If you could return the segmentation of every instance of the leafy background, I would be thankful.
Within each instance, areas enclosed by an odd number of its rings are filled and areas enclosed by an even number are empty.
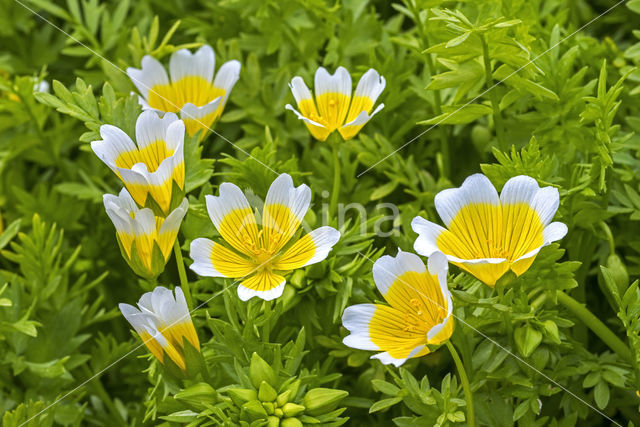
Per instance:
[[[259,408],[247,407],[238,390],[257,390],[265,379],[280,393],[292,386],[300,404],[312,389],[321,387],[330,399],[304,421],[332,425],[448,425],[465,423],[465,402],[450,355],[443,349],[394,369],[369,359],[369,353],[343,347],[340,314],[348,304],[380,300],[371,278],[372,259],[411,248],[415,235],[408,224],[417,213],[438,222],[432,199],[439,190],[460,184],[469,173],[483,171],[499,187],[510,177],[525,173],[560,190],[561,205],[556,218],[570,226],[568,237],[542,251],[530,271],[497,293],[455,268],[450,279],[456,315],[470,326],[458,322],[452,341],[460,350],[474,390],[477,420],[480,425],[609,425],[588,403],[619,423],[639,425],[640,299],[636,278],[640,273],[640,132],[639,1],[629,0],[593,22],[615,2],[594,0],[365,1],[194,1],[0,0],[0,209],[4,226],[0,241],[0,402],[4,425],[17,427],[62,397],[59,402],[30,421],[32,425],[265,424]],[[310,82],[316,68],[346,66],[356,79],[371,66],[386,78],[385,109],[353,140],[341,146],[342,182],[340,202],[363,204],[367,214],[351,209],[341,227],[344,236],[325,263],[295,273],[273,312],[266,312],[261,302],[240,303],[230,282],[189,276],[198,301],[207,303],[193,316],[203,347],[203,371],[197,381],[175,379],[140,349],[128,354],[140,344],[116,308],[119,302],[134,303],[151,284],[135,278],[119,254],[112,226],[102,208],[102,193],[117,193],[120,183],[88,148],[101,123],[113,123],[131,133],[139,108],[123,68],[137,65],[148,52],[166,62],[171,51],[203,43],[214,46],[217,64],[237,58],[244,67],[216,132],[201,143],[188,140],[186,152],[191,207],[179,237],[185,251],[193,238],[214,235],[202,202],[221,182],[232,181],[262,197],[275,175],[245,154],[312,186],[314,206],[306,222],[320,224],[332,183],[331,152],[327,146],[312,140],[303,125],[283,106],[293,101],[287,84],[295,74]],[[582,303],[624,342],[613,349],[589,329],[558,291]],[[375,237],[375,223],[390,213],[376,206],[383,201],[400,207],[389,238]],[[158,282],[169,286],[179,281],[172,261]],[[34,92],[34,85],[45,78],[52,85],[51,94]],[[376,163],[408,142],[397,154]],[[513,352],[520,360],[500,349],[495,343]],[[30,8],[57,28],[34,16]]]

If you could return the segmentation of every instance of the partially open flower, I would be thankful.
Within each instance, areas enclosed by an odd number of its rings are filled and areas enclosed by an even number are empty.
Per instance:
[[[138,303],[138,308],[125,303],[118,304],[121,312],[137,333],[151,352],[161,363],[165,363],[164,354],[165,352],[177,366],[186,372],[186,363],[184,353],[184,338],[197,350],[200,350],[200,344],[181,288],[175,287],[175,293],[164,287],[158,286],[151,292],[143,294]]]
[[[414,245],[415,251],[424,256],[429,256],[436,251],[444,252],[450,262],[465,270],[490,286],[494,286],[497,280],[510,270],[519,276],[530,267],[541,248],[564,237],[567,232],[566,224],[551,221],[559,205],[559,195],[557,189],[550,187],[540,188],[535,179],[527,176],[517,176],[508,180],[499,197],[495,188],[485,175],[475,174],[466,179],[460,188],[443,190],[435,196],[435,207],[447,229],[417,216],[412,220],[412,228],[419,235]]]
[[[96,155],[119,176],[138,205],[151,208],[159,215],[166,216],[184,197],[185,172],[183,151],[184,133],[184,123],[171,113],[166,114],[161,119],[154,110],[141,113],[136,122],[136,145],[123,130],[111,125],[104,125],[99,129],[103,140],[91,142],[91,146]]]
[[[238,80],[241,66],[239,61],[234,60],[223,63],[214,79],[215,55],[212,48],[206,44],[193,53],[186,49],[178,50],[171,55],[169,67],[170,79],[160,61],[148,55],[142,57],[142,69],[128,68],[127,73],[141,94],[140,102],[144,109],[153,109],[163,112],[179,113],[186,126],[187,131],[191,137],[199,130],[204,130],[203,135],[221,115],[223,111],[232,88]]]
[[[262,213],[262,222],[259,228],[254,212],[242,191],[234,184],[226,183],[220,184],[220,196],[206,196],[206,203],[210,218],[224,240],[231,248],[206,238],[199,238],[192,241],[190,256],[195,262],[189,267],[200,276],[223,277],[243,279],[238,288],[238,295],[244,301],[256,296],[268,300],[278,298],[283,292],[286,281],[284,275],[288,272],[324,260],[334,245],[340,239],[340,233],[332,227],[324,226],[314,230],[290,244],[290,241],[299,227],[309,207],[311,191],[305,184],[294,188],[292,178],[287,174],[282,174],[270,185]]]
[[[118,196],[107,194],[103,195],[103,200],[106,212],[115,225],[117,237],[124,257],[133,270],[139,275],[146,278],[157,277],[163,270],[170,256],[182,221],[188,209],[188,202],[185,197],[181,204],[165,218],[155,216],[152,210],[148,208],[139,209],[127,190],[123,188]]]
[[[350,73],[343,67],[339,67],[333,75],[329,74],[325,68],[321,67],[316,70],[314,81],[315,103],[310,91],[301,77],[297,76],[292,79],[290,86],[300,112],[287,103],[286,108],[294,112],[300,120],[304,121],[311,134],[320,141],[325,141],[334,130],[338,130],[344,141],[353,138],[371,118],[383,108],[385,104],[381,104],[371,113],[375,103],[385,86],[385,80],[375,69],[369,69],[361,78],[352,97],[352,83]]]
[[[343,339],[344,344],[350,347],[365,350],[383,351],[373,356],[385,364],[402,365],[407,359],[426,355],[431,351],[427,345],[440,345],[449,339],[453,331],[452,300],[447,285],[448,262],[443,253],[435,252],[428,258],[428,271],[419,257],[411,253],[399,251],[397,257],[383,256],[374,263],[373,274],[375,284],[389,305],[375,304],[360,304],[348,307],[342,317],[343,326],[352,333]]]

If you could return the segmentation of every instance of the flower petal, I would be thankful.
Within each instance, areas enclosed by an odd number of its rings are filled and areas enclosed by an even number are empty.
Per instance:
[[[311,189],[304,184],[294,188],[293,179],[287,174],[280,174],[273,182],[268,190],[262,215],[262,237],[263,247],[268,249],[269,253],[275,254],[281,250],[294,234],[300,225],[309,207],[311,196]]]
[[[250,257],[255,256],[254,252],[258,246],[258,232],[255,215],[245,195],[235,184],[229,183],[221,183],[219,190],[219,196],[207,195],[206,200],[207,210],[214,225],[225,241],[238,251]]]
[[[314,85],[317,108],[320,116],[328,129],[332,131],[339,128],[344,122],[347,115],[351,99],[352,84],[349,72],[343,67],[338,67],[334,75],[330,75],[325,68],[321,67],[315,72]]]
[[[177,235],[182,221],[188,210],[189,205],[186,197],[177,208],[176,208],[165,218],[160,227],[157,236],[157,242],[163,254],[164,258],[168,260],[176,240]]]
[[[344,312],[342,318],[342,325],[351,333],[343,339],[343,343],[347,346],[358,349],[365,350],[380,350],[379,346],[372,342],[369,333],[369,325],[377,306],[373,304],[358,304],[356,305],[347,307]]]
[[[359,113],[352,121],[348,116],[347,123],[338,129],[343,139],[347,140],[353,138],[372,117],[384,108],[384,104],[379,104],[370,116],[367,111],[363,111]]]
[[[498,279],[504,275],[509,269],[509,261],[505,259],[487,259],[465,260],[460,260],[454,261],[450,259],[451,262],[474,276],[479,280],[492,287],[494,286]]]
[[[206,105],[198,107],[191,103],[188,103],[183,106],[180,111],[180,115],[184,122],[188,133],[192,138],[198,130],[209,131],[218,114],[218,110],[222,101],[222,96],[218,96]]]
[[[340,232],[333,228],[328,226],[323,226],[302,237],[279,257],[275,261],[273,264],[274,269],[283,271],[292,270],[316,263],[325,259],[332,248],[340,238]]]
[[[428,271],[419,257],[413,253],[399,251],[397,257],[385,256],[381,257],[374,263],[373,270],[374,281],[387,302],[394,308],[404,313],[412,313],[426,321],[426,327],[429,328],[441,322],[451,310],[450,297],[446,282],[448,266],[445,256],[439,252],[433,253],[431,264],[433,274]]]
[[[192,241],[190,248],[190,256],[195,262],[188,267],[200,276],[217,277],[242,278],[254,272],[256,268],[255,264],[222,245],[216,243],[207,238],[199,238]]]
[[[479,174],[475,174],[470,176],[465,180],[460,188],[447,189],[440,192],[436,195],[434,201],[435,207],[443,222],[448,227],[462,208],[471,205],[482,205],[499,206],[499,198],[496,189],[486,176]],[[477,219],[483,220],[489,218],[488,216],[482,216]]]
[[[514,204],[523,203],[529,205],[538,213],[540,221],[545,226],[551,222],[559,206],[559,194],[557,189],[551,186],[540,188],[536,180],[528,176],[521,175],[512,178],[508,180],[502,190],[500,198],[502,204]]]
[[[206,82],[211,82],[214,73],[215,61],[215,55],[210,45],[203,45],[193,54],[187,49],[181,49],[173,53],[171,57],[169,66],[170,70],[171,81],[175,83],[181,80],[182,78],[195,76],[203,78]]]
[[[95,154],[109,167],[115,171],[116,165],[116,160],[124,153],[134,152],[137,148],[135,144],[125,132],[115,126],[109,125],[101,125],[100,130],[101,140],[91,142],[91,147]]]
[[[156,85],[169,85],[169,79],[165,70],[161,63],[154,58],[146,54],[141,61],[141,69],[130,67],[126,70],[128,75],[140,93],[145,99],[149,99],[149,92]]]
[[[271,272],[266,269],[258,271],[256,274],[243,281],[238,287],[238,296],[242,301],[246,301],[255,296],[267,301],[280,297],[283,293],[286,280],[283,276]]]
[[[418,236],[414,244],[414,250],[420,255],[429,257],[433,253],[439,250],[437,244],[437,240],[439,235],[446,230],[442,227],[419,216],[417,216],[411,221],[411,226],[414,232],[418,233]]]
[[[416,357],[428,353],[428,349],[424,346],[427,344],[427,330],[421,327],[409,327],[405,319],[405,313],[395,308],[382,305],[375,305],[376,309],[369,323],[369,334],[371,341],[388,355],[376,355],[372,358],[378,358],[384,363],[392,363],[396,366],[400,365],[410,357]]]

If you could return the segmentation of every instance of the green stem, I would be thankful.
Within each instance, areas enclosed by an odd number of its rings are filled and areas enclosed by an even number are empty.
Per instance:
[[[263,334],[263,341],[268,344],[270,337],[271,323],[272,309],[272,305],[273,301],[264,301],[264,313]]]
[[[339,144],[338,138],[332,138],[330,137],[329,141],[332,146],[334,171],[332,192],[330,202],[329,212],[331,217],[335,216],[338,201],[340,188],[341,178],[341,172],[339,154]]]
[[[465,396],[467,409],[467,425],[470,427],[475,427],[475,422],[472,391],[471,390],[470,385],[464,365],[453,345],[450,341],[447,341],[446,344],[455,363],[458,373],[458,375],[462,384]]]
[[[513,329],[511,320],[508,312],[503,311],[502,314],[503,321],[507,335],[510,343],[513,347]],[[500,303],[507,306],[512,306],[509,302],[504,301],[505,294],[504,296],[505,283],[497,283],[495,287],[497,292]]]
[[[449,177],[450,169],[450,147],[446,131],[446,127],[439,127],[438,132],[440,138],[440,142],[442,159],[442,173],[445,177]],[[422,22],[420,16],[420,10],[413,1],[408,3],[411,9],[419,36],[422,43],[421,49],[422,51],[428,49],[430,45],[427,35],[424,31]],[[441,93],[439,89],[432,90],[434,97],[434,113],[438,116],[442,115],[441,102]],[[426,54],[426,63],[430,79],[435,75],[435,64],[431,54]]]
[[[193,304],[191,295],[190,286],[187,277],[184,263],[181,250],[179,243],[179,239],[176,238],[174,249],[177,266],[181,285],[182,290],[185,295],[186,300],[188,307],[190,310],[193,308]]]
[[[484,35],[479,34],[482,46],[485,71],[485,85],[489,95],[493,111],[494,124],[500,149],[504,151],[508,148],[504,139],[504,129],[501,115],[499,107],[499,101],[497,92],[493,88],[494,83],[493,82],[491,60],[489,53],[489,48]]]
[[[607,345],[624,360],[634,366],[634,362],[632,354],[630,350],[623,341],[622,341],[601,321],[583,305],[563,292],[558,290],[557,295],[558,302],[565,306],[602,340]]]
[[[100,376],[95,376],[87,366],[88,365],[82,365],[86,375],[90,378],[92,378],[90,382],[95,392],[115,418],[118,425],[125,425],[126,423],[119,411],[117,409],[113,401],[109,395],[104,388],[100,380]]]

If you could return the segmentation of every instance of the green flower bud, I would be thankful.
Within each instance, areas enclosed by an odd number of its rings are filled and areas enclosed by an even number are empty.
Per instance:
[[[301,421],[296,418],[286,418],[281,421],[280,426],[283,427],[302,427],[303,425]]]
[[[277,417],[273,416],[269,416],[268,419],[267,427],[276,427],[280,426],[280,419]]]
[[[274,415],[278,417],[278,418],[282,418],[284,415],[283,410],[280,408],[276,408],[274,411]]]
[[[308,391],[304,397],[303,403],[310,415],[319,415],[333,410],[341,400],[345,398],[348,394],[348,392],[343,390],[330,389],[326,388],[316,388]]]
[[[281,407],[285,405],[289,400],[290,395],[291,397],[292,392],[289,388],[282,393],[278,395],[276,401],[277,405]]]
[[[293,286],[299,289],[303,287],[303,281],[305,277],[305,271],[302,269],[298,269],[290,276],[289,283]]]
[[[269,364],[261,358],[255,351],[252,355],[250,366],[250,378],[254,387],[258,388],[263,381],[264,381],[270,384],[276,384],[276,376],[273,370]]]
[[[250,389],[233,388],[226,391],[226,392],[230,398],[231,398],[235,405],[242,406],[246,402],[258,399],[256,390]]]
[[[188,405],[200,411],[205,409],[207,404],[215,404],[217,400],[217,393],[208,383],[197,383],[175,394],[175,399]]]
[[[242,405],[243,410],[247,413],[254,419],[258,419],[267,418],[268,415],[260,402],[256,400],[251,401],[247,402]]]
[[[288,417],[294,417],[304,412],[306,408],[304,406],[289,402],[285,404],[282,408],[284,415]]]
[[[262,402],[263,407],[264,407],[266,412],[270,415],[274,414],[274,411],[276,407],[272,402]]]
[[[275,401],[277,397],[277,393],[275,389],[266,382],[262,381],[260,385],[258,395],[258,399],[263,402],[271,402]]]
[[[291,392],[291,399],[295,398],[295,397],[298,393],[301,384],[301,380],[295,380],[284,389]],[[289,399],[289,398],[290,397],[286,398]]]

